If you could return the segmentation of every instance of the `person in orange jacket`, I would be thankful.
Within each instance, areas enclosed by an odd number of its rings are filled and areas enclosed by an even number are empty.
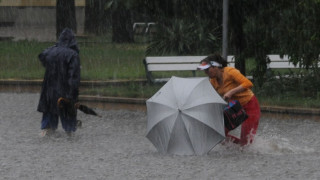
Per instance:
[[[240,139],[229,134],[229,132],[226,128],[226,137],[230,138],[233,142],[238,144],[243,145],[251,144],[257,131],[258,126],[261,113],[260,110],[260,106],[258,101],[251,89],[253,86],[252,82],[240,73],[240,71],[235,68],[227,66],[228,62],[219,54],[215,54],[207,57],[199,62],[202,64],[198,66],[198,70],[204,70],[210,80],[210,82],[216,91],[227,101],[238,100],[246,112],[248,117],[242,124],[241,130],[241,134]]]

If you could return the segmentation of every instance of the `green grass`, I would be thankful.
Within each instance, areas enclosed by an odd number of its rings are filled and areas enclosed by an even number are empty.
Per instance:
[[[313,108],[320,108],[320,103],[319,105],[320,98],[314,99],[315,98],[301,97],[290,97],[292,98],[278,96],[276,97],[265,97],[260,95],[259,97],[258,95],[259,102],[264,105],[271,106],[279,106],[294,107]]]
[[[142,44],[122,44],[100,43],[79,43],[81,64],[81,74],[83,80],[97,80],[120,79],[130,79],[145,78],[145,70],[142,62],[146,46]],[[0,41],[0,78],[5,79],[13,78],[22,79],[41,79],[44,73],[44,69],[40,63],[37,56],[46,48],[53,45],[55,43],[41,43],[33,41],[22,41],[16,42]]]
[[[51,45],[48,43],[41,43],[30,41],[32,42],[26,41],[15,42],[5,41],[0,41],[0,78],[5,79],[11,78],[26,79],[37,79],[42,78],[44,72],[38,59],[37,60],[37,56],[42,50]]]
[[[80,55],[82,68],[81,70],[82,80],[97,80],[120,79],[140,79],[145,77],[145,72],[144,67],[142,62],[146,46],[141,44],[122,44],[101,43],[99,44],[80,44]]]
[[[111,37],[82,37],[78,39],[80,51],[81,67],[81,76],[82,80],[100,80],[127,79],[131,80],[136,79],[145,79],[145,69],[142,61],[145,56],[146,44],[142,42],[130,44],[113,44],[107,39]],[[0,79],[43,79],[44,69],[37,58],[38,54],[48,47],[54,45],[54,42],[18,41],[19,42],[4,41],[0,41]],[[121,86],[114,86],[94,88],[81,88],[79,93],[84,94],[108,96],[149,98],[161,88],[163,84],[149,85],[131,83]],[[320,91],[318,98],[301,97],[278,95],[271,97],[258,94],[259,101],[263,105],[296,106],[305,107],[320,108],[319,99],[320,101]],[[188,72],[163,72],[153,73],[154,77],[169,77],[173,76],[188,77],[193,76],[192,71]],[[254,60],[250,59],[247,62],[247,70],[248,74],[255,67]],[[196,76],[205,76],[204,72],[196,72]]]
[[[145,69],[143,63],[142,63],[145,56],[146,45],[142,43],[128,44],[114,44],[107,42],[93,42],[97,39],[93,39],[92,41],[86,40],[79,41],[81,68],[81,74],[82,80],[100,80],[123,79],[138,79],[145,78]],[[43,78],[44,70],[38,58],[38,54],[48,47],[54,45],[54,43],[45,43],[33,41],[20,41],[16,42],[6,41],[0,41],[0,79],[39,79]],[[171,77],[171,75],[182,76],[192,76],[191,70],[190,72],[165,72],[155,73],[155,77]]]

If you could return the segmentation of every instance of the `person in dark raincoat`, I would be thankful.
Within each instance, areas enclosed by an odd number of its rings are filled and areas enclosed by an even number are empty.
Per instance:
[[[74,34],[70,29],[66,28],[61,33],[57,43],[53,46],[48,48],[38,55],[39,59],[45,68],[45,72],[39,103],[37,109],[38,111],[43,113],[41,124],[41,135],[45,136],[47,132],[56,130],[58,126],[58,118],[60,118],[63,129],[69,134],[76,131],[76,126],[77,122],[76,117],[76,109],[74,113],[63,113],[60,108],[58,108],[57,102],[60,97],[66,98],[72,102],[77,102],[79,93],[80,75],[80,66],[79,49]]]

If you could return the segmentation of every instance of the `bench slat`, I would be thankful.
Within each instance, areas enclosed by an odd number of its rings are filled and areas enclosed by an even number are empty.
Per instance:
[[[153,63],[165,63],[163,64],[170,63],[198,63],[198,65],[200,61],[206,57],[207,56],[189,56],[175,57],[171,56],[173,57],[166,56],[168,57],[146,57],[146,61],[148,64]]]
[[[161,57],[146,57],[146,62],[147,64],[154,63],[164,63],[162,64],[171,63],[195,63],[199,64],[201,60],[207,57],[208,56],[163,56]],[[228,62],[234,62],[234,56],[228,56]]]
[[[198,64],[149,64],[148,66],[148,70],[151,71],[178,71],[195,70],[193,71],[197,70],[197,68]]]
[[[148,70],[151,71],[180,71],[197,70],[198,65],[200,64],[149,64],[148,66]],[[227,66],[234,67],[234,64],[230,64]]]
[[[282,59],[280,56],[281,55],[277,55],[271,54],[273,55],[267,55],[271,62],[272,61],[284,61],[288,62],[289,60],[289,59],[288,55],[284,55]]]
[[[267,65],[268,67],[269,68],[274,69],[278,69],[293,68],[299,68],[299,64],[296,65],[298,66],[294,66],[293,63],[289,63],[288,61],[272,61],[274,62],[269,62],[271,63]]]
[[[293,64],[294,63],[289,62],[289,58],[288,55],[284,55],[281,59],[280,55],[272,54],[271,55],[267,55],[271,62],[268,65],[267,63],[267,68],[275,69],[279,69],[294,68],[300,68],[298,63],[295,67]]]

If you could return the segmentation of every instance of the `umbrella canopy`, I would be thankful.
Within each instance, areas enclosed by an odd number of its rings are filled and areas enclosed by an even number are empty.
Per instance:
[[[164,153],[183,155],[201,155],[209,152],[214,146],[225,138],[224,124],[223,109],[227,104],[214,89],[207,78],[186,78],[172,77],[163,87],[146,102],[147,106],[147,117],[148,121],[147,128],[147,137],[153,144],[159,152]]]

